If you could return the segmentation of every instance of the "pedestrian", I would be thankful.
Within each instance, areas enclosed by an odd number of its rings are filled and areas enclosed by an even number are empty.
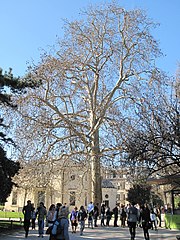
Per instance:
[[[142,207],[141,205],[140,216],[140,221],[141,221],[144,234],[144,238],[145,240],[149,240],[149,228],[151,228],[150,212],[150,211],[147,205],[143,205]]]
[[[93,212],[92,210],[89,214],[88,212],[88,229],[90,226],[93,230]]]
[[[56,205],[55,214],[55,219],[59,219],[58,218],[59,209],[63,206],[62,205],[61,203],[57,203]]]
[[[124,229],[126,220],[127,215],[126,214],[125,207],[123,204],[121,207],[120,213],[121,227],[123,227]]]
[[[105,205],[106,204],[102,203],[101,208],[101,226],[105,226],[104,219],[105,221]]]
[[[40,204],[38,208],[37,209],[36,214],[38,217],[38,230],[39,236],[37,237],[42,237],[43,239],[44,229],[44,220],[47,214],[47,212],[43,202],[40,202]]]
[[[160,228],[161,226],[161,221],[162,223],[161,214],[161,210],[160,206],[156,206],[156,210],[155,211],[157,217],[157,221]]]
[[[51,237],[51,239],[56,240],[69,240],[69,232],[68,234],[69,222],[68,217],[69,211],[67,207],[63,206],[59,207],[58,216],[53,226]]]
[[[106,215],[106,226],[110,227],[109,226],[112,215],[110,209],[110,207],[106,207],[105,213]]]
[[[34,207],[32,207],[31,221],[32,226],[32,230],[35,230],[35,226],[36,216],[36,212]]]
[[[71,211],[70,218],[72,230],[72,233],[76,233],[76,231],[78,223],[78,211],[77,207],[73,207],[75,208]]]
[[[81,206],[78,213],[78,221],[80,225],[80,235],[83,235],[83,233],[85,226],[85,221],[87,217],[87,214],[84,208],[84,206]]]
[[[152,225],[152,231],[155,227],[155,230],[157,230],[157,218],[155,213],[153,209],[152,208],[150,215],[150,217]]]
[[[92,201],[88,204],[87,208],[87,212],[90,213],[92,211],[94,211],[94,205]]]
[[[87,208],[88,220],[88,227],[92,226],[90,227],[93,228],[93,224],[94,210],[94,205],[92,201],[88,204]]]
[[[94,206],[94,216],[93,214],[94,220],[94,227],[98,227],[97,222],[97,220],[99,216],[99,212],[98,203]]]
[[[56,209],[55,204],[51,204],[51,206],[50,206],[48,211],[47,216],[48,227],[52,226],[56,219]]]
[[[127,215],[128,219],[127,217],[128,222],[129,230],[131,236],[131,240],[134,240],[135,239],[136,231],[136,227],[138,219],[138,210],[135,206],[135,204],[133,201],[131,205],[127,210]]]
[[[118,205],[117,203],[114,209],[113,208],[114,220],[114,227],[119,227],[117,224],[118,219],[118,215],[119,211]]]
[[[49,227],[53,226],[54,223],[56,219],[56,208],[55,204],[51,204],[51,206],[50,206],[48,211],[47,214],[47,218],[46,219],[48,226]],[[52,239],[51,232],[50,235],[49,240],[51,240]]]
[[[33,210],[33,208],[30,200],[28,200],[27,203],[28,204],[24,206],[22,210],[22,211],[24,215],[24,223],[25,237],[27,238],[28,236],[30,224],[31,219]]]

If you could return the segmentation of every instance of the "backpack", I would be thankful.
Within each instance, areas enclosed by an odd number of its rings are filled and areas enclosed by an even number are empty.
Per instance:
[[[61,219],[57,219],[59,220],[56,220],[53,226],[52,233],[53,236],[57,236],[61,235],[63,238],[64,234],[64,228],[61,224]],[[56,231],[55,233],[54,226],[55,224],[57,227]]]
[[[78,214],[78,221],[84,221],[85,219],[86,217],[87,219],[87,215],[85,211],[80,210]]]

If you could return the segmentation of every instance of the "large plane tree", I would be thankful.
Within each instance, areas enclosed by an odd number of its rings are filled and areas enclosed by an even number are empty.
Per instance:
[[[55,46],[49,53],[43,52],[41,62],[35,66],[30,66],[29,78],[35,81],[41,80],[42,85],[38,90],[28,91],[25,98],[23,98],[19,101],[21,114],[22,118],[21,125],[27,131],[17,133],[19,140],[26,144],[21,150],[27,159],[38,158],[41,154],[51,159],[57,156],[60,161],[65,156],[75,161],[82,162],[86,162],[91,178],[90,197],[93,202],[101,203],[101,164],[112,163],[118,159],[118,155],[122,153],[122,143],[123,128],[127,123],[129,124],[134,117],[134,103],[138,101],[141,105],[141,95],[144,89],[148,90],[149,84],[153,85],[155,81],[161,82],[161,74],[155,64],[155,59],[162,55],[157,42],[152,35],[152,29],[157,26],[152,20],[147,17],[146,13],[138,9],[128,11],[113,3],[101,6],[90,7],[86,10],[82,12],[82,18],[71,22],[66,21],[64,27],[64,38],[59,40]]]

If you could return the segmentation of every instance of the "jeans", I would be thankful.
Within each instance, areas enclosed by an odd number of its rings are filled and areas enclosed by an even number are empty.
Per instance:
[[[39,235],[43,235],[44,233],[44,220],[38,220],[38,229]]]

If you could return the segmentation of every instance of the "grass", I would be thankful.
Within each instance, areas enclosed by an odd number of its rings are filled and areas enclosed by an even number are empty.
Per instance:
[[[10,219],[17,218],[22,218],[23,220],[24,216],[22,212],[8,212],[0,211],[0,218],[12,218]]]
[[[21,219],[19,218],[24,219],[24,216],[22,212],[8,212],[0,211],[0,219],[1,217],[0,224],[0,232],[2,233],[11,232],[13,230],[22,229],[23,225],[20,221],[16,222],[14,219],[19,219],[19,220]],[[9,219],[9,221],[7,220],[5,219]],[[11,219],[12,221],[12,222],[10,221]],[[4,221],[3,219],[4,217]]]

